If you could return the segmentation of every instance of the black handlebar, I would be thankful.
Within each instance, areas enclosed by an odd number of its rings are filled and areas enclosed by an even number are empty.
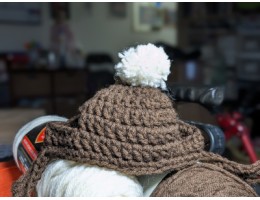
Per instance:
[[[224,98],[224,87],[206,87],[178,86],[173,86],[175,87],[171,87],[172,92],[172,96],[175,100],[180,101],[194,102],[199,103],[205,106],[217,106],[221,104],[223,102]]]
[[[185,121],[188,123],[195,126],[201,130],[204,138],[205,144],[205,150],[211,152],[222,155],[224,153],[225,147],[225,136],[223,130],[222,130],[217,126],[213,126],[215,125],[201,123],[193,121]]]
[[[175,101],[179,101],[194,102],[199,103],[206,107],[213,112],[215,108],[223,102],[224,98],[224,87],[210,87],[202,86],[204,87],[190,86],[174,86],[169,88],[167,92],[170,97]],[[223,131],[218,127],[213,125],[201,123],[193,121],[185,121],[188,123],[196,126],[202,131],[205,141],[205,150],[215,153],[219,154],[223,154],[225,147],[225,137]]]

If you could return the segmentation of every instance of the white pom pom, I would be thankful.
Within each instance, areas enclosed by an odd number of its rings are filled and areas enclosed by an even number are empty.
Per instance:
[[[96,166],[92,166],[84,164],[80,164],[75,162],[63,160],[57,160],[48,165],[36,187],[37,195],[39,197],[106,197],[124,197],[122,196],[134,197],[143,196],[143,189],[139,182],[137,181],[136,177],[130,176],[125,175],[116,171]]]
[[[121,58],[121,62],[120,62],[115,66],[116,74],[122,81],[133,86],[148,86],[157,88],[166,89],[166,84],[165,82],[170,72],[170,61],[167,56],[162,47],[157,47],[150,43],[146,45],[139,45],[135,48],[131,48],[126,51],[119,53],[119,57]]]

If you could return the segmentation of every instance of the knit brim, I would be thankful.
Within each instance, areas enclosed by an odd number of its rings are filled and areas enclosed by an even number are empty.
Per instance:
[[[75,119],[67,123],[60,122],[50,123],[47,128],[45,141],[46,153],[51,159],[63,159],[72,160],[77,162],[90,164],[113,169],[131,175],[143,175],[160,173],[172,169],[173,165],[176,165],[184,160],[194,160],[195,155],[204,148],[204,139],[201,133],[197,128],[185,123],[181,121],[176,121],[175,128],[178,134],[182,136],[181,140],[173,140],[175,132],[172,136],[165,137],[165,141],[158,142],[154,145],[156,138],[148,138],[153,136],[138,133],[138,137],[142,138],[143,143],[132,142],[129,140],[126,142],[116,139],[117,135],[113,132],[108,133],[108,135],[104,136],[97,135],[96,132],[89,132],[70,126],[78,120],[76,117]],[[194,133],[187,136],[190,132]]]

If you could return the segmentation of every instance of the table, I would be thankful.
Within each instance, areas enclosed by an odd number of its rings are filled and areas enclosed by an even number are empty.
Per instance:
[[[42,109],[34,109],[13,108],[9,109],[0,109],[0,145],[11,145],[15,136],[17,132],[23,125],[32,120],[40,116],[41,116],[45,115],[45,111]]]

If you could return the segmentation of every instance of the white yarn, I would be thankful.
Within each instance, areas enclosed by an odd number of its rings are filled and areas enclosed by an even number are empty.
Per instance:
[[[124,175],[116,171],[108,169],[95,166],[91,166],[86,164],[80,164],[72,161],[62,160],[58,160],[49,164],[42,175],[42,176],[36,187],[38,197],[106,197],[131,197],[138,197],[143,196],[143,189],[137,180],[136,177]]]
[[[119,53],[119,57],[121,58],[121,62],[120,62],[115,66],[116,74],[123,81],[133,86],[148,86],[157,88],[166,89],[166,84],[165,82],[170,72],[170,61],[167,55],[164,51],[162,47],[157,47],[150,43],[146,45],[139,45],[135,48],[130,48],[122,53]]]
[[[146,197],[150,197],[150,196],[152,193],[160,183],[169,173],[169,170],[168,172],[164,172],[160,174],[146,175],[139,176],[138,179],[139,183],[142,185],[143,189],[143,196]]]

